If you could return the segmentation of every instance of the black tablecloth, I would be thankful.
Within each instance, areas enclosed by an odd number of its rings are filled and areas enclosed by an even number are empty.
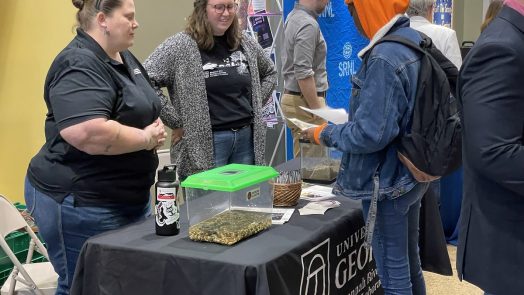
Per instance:
[[[448,276],[453,276],[452,268],[447,250],[446,240],[439,210],[438,197],[433,190],[429,189],[424,196],[421,203],[420,220],[420,226],[419,245],[422,270]]]
[[[360,203],[344,198],[335,198],[342,203],[340,207],[328,210],[325,215],[300,216],[296,210],[289,222],[283,225],[274,225],[269,229],[232,246],[189,241],[187,219],[182,208],[182,228],[179,236],[163,237],[154,234],[154,218],[91,238],[86,243],[80,254],[71,294],[230,294],[316,294],[339,294],[378,295],[383,294],[371,255],[363,246],[364,226]],[[448,275],[449,262],[445,246],[440,243],[440,235],[436,235],[435,231],[441,231],[442,225],[436,227],[435,202],[425,202],[421,217],[421,251],[423,269]],[[280,166],[280,170],[296,169],[299,162],[295,160]],[[306,202],[300,201],[298,208],[304,206]]]
[[[371,255],[362,245],[364,233],[360,203],[345,199],[337,199],[342,203],[340,207],[328,210],[325,215],[300,216],[297,211],[287,224],[277,225],[233,246],[194,242],[187,238],[187,224],[183,224],[179,236],[161,237],[154,234],[154,218],[145,221],[89,239],[81,252],[71,294],[262,294],[314,294],[313,289],[329,288],[331,292],[315,294],[364,294],[371,289],[379,289],[368,294],[382,294]],[[350,293],[357,289],[361,292]]]

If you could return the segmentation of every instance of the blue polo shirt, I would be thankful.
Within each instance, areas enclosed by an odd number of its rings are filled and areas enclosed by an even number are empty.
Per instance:
[[[50,196],[58,202],[62,202],[66,195],[73,194],[76,206],[113,204],[142,204],[148,201],[150,187],[154,181],[158,158],[155,152],[146,150],[118,155],[91,155],[77,149],[65,141],[60,135],[61,129],[96,118],[104,118],[116,121],[124,125],[142,129],[152,123],[159,117],[161,106],[160,101],[150,84],[146,72],[136,58],[128,51],[120,52],[123,63],[111,59],[93,38],[79,29],[75,38],[53,61],[46,78],[44,90],[44,97],[47,108],[45,127],[46,142],[38,153],[30,162],[27,175],[30,182],[38,190]]]

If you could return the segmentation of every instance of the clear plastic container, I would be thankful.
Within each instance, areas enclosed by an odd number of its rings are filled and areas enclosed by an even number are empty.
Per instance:
[[[308,182],[325,184],[329,184],[335,181],[339,171],[342,153],[334,148],[315,144],[305,140],[301,139],[300,144],[301,174],[303,181]]]
[[[236,164],[232,164],[217,168],[190,176],[181,183],[185,197],[189,222],[189,236],[191,240],[214,242],[229,245],[236,243],[240,240],[267,228],[271,225],[271,216],[273,205],[272,188],[269,181],[278,176],[278,172],[271,167]]]

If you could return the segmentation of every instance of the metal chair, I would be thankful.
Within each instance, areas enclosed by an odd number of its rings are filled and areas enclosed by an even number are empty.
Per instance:
[[[0,295],[27,294],[48,295],[55,294],[57,284],[58,276],[49,262],[44,262],[30,263],[35,249],[47,259],[49,259],[48,252],[31,228],[13,205],[2,195],[0,195],[0,247],[7,255],[14,265],[13,271],[0,290]],[[5,239],[8,234],[14,231],[22,229],[26,231],[31,237],[26,262],[22,265],[8,245]]]

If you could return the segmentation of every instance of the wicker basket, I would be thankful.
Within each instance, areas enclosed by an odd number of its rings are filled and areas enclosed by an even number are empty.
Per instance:
[[[273,187],[273,205],[278,207],[282,207],[295,206],[298,202],[301,192],[302,186],[302,182],[295,183],[285,184],[272,183]]]

